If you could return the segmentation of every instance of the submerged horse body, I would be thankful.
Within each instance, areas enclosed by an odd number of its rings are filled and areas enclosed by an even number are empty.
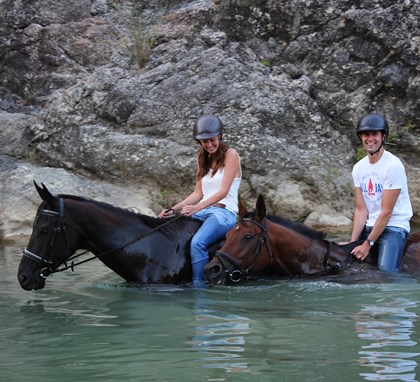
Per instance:
[[[28,290],[44,288],[47,276],[62,269],[58,268],[64,263],[73,261],[72,256],[76,251],[81,249],[91,252],[107,266],[128,282],[139,283],[155,283],[188,284],[192,277],[189,253],[189,245],[192,237],[201,224],[198,220],[182,216],[166,219],[154,218],[85,198],[68,195],[53,196],[44,185],[40,187],[35,184],[42,201],[34,221],[32,234],[18,270],[18,279],[22,288]]]
[[[300,224],[283,221],[266,216],[266,208],[264,199],[261,195],[257,200],[255,212],[243,217],[239,222],[227,235],[224,245],[215,255],[206,268],[207,279],[213,283],[217,283],[225,280],[236,282],[243,277],[252,275],[261,276],[267,274],[286,277],[303,276],[316,276],[337,274],[349,268],[356,259],[351,254],[351,250],[359,243],[355,242],[344,246],[328,241],[321,232],[312,230]],[[403,260],[402,269],[417,273],[420,269],[420,232],[410,236]],[[371,256],[362,263],[373,267],[374,262]]]

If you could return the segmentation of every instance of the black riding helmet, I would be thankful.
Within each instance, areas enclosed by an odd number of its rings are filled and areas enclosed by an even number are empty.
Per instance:
[[[361,135],[363,132],[370,131],[383,131],[383,137],[382,142],[378,149],[373,152],[368,152],[368,154],[372,156],[379,152],[382,146],[384,146],[386,140],[389,132],[388,124],[384,116],[380,114],[372,113],[366,115],[359,120],[357,127],[357,135],[361,141],[362,140]]]
[[[198,140],[209,139],[217,136],[223,133],[223,124],[218,116],[212,115],[203,115],[197,119],[194,125],[193,132],[194,139]]]
[[[357,127],[357,136],[361,139],[362,132],[369,131],[383,131],[385,135],[385,139],[388,136],[389,130],[388,124],[384,116],[380,114],[372,113],[364,116],[359,120]]]

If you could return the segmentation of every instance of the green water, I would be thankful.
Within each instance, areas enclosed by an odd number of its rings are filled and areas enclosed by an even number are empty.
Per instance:
[[[245,284],[233,287],[220,286],[199,290],[171,287],[127,288],[119,277],[97,261],[82,266],[73,273],[56,274],[49,279],[44,290],[33,292],[22,291],[15,276],[22,252],[19,245],[0,247],[0,312],[1,380],[13,382],[138,381],[285,381],[416,381],[420,379],[419,361],[420,353],[420,277],[401,275],[385,279],[363,275],[358,282],[342,283],[323,280],[284,280]]]

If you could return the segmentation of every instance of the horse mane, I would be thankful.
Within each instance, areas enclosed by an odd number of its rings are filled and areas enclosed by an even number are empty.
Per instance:
[[[160,231],[170,233],[171,229],[177,227],[172,224],[165,224],[177,218],[178,216],[171,217],[167,218],[162,218],[146,215],[136,212],[131,208],[124,208],[115,206],[111,204],[93,199],[83,196],[73,195],[61,194],[57,196],[65,199],[69,199],[84,203],[85,202],[91,203],[96,205],[107,211],[114,213],[119,213],[122,215],[128,215],[136,217],[142,221],[146,225],[152,229],[157,228],[164,228]],[[196,220],[186,216],[182,216],[183,219]]]
[[[314,240],[324,240],[326,236],[324,232],[313,229],[301,223],[295,222],[288,219],[284,217],[276,215],[266,215],[267,219],[272,222],[294,231],[307,237]],[[250,212],[241,218],[255,218],[255,212]]]
[[[105,210],[113,213],[117,212],[123,215],[137,216],[148,226],[153,229],[158,227],[162,225],[163,223],[168,222],[168,218],[159,218],[150,216],[135,212],[132,208],[124,208],[115,206],[111,204],[86,197],[73,195],[64,194],[60,194],[57,196],[66,199],[68,199],[80,202],[88,202],[99,206]]]

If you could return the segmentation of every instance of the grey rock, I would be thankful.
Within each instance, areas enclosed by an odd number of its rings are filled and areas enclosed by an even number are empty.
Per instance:
[[[385,113],[391,126],[389,150],[400,156],[406,166],[415,217],[419,222],[420,201],[419,170],[420,79],[418,70],[420,42],[420,9],[418,0],[394,1],[365,1],[355,4],[340,0],[325,3],[309,1],[269,2],[258,0],[204,1],[146,1],[136,6],[126,1],[73,1],[58,3],[49,0],[31,2],[18,7],[14,1],[0,1],[0,110],[0,154],[27,163],[32,172],[48,167],[63,171],[70,176],[145,190],[154,212],[177,201],[193,190],[197,147],[190,133],[195,119],[203,113],[218,113],[226,126],[225,141],[240,152],[243,168],[242,196],[251,209],[259,193],[264,195],[271,212],[316,226],[337,226],[336,217],[347,224],[353,209],[351,171],[359,144],[354,132],[358,118],[369,110]],[[11,190],[32,186],[29,178],[12,177]],[[40,171],[46,184],[51,172]],[[7,214],[4,219],[18,219]],[[67,194],[66,188],[55,191]]]

